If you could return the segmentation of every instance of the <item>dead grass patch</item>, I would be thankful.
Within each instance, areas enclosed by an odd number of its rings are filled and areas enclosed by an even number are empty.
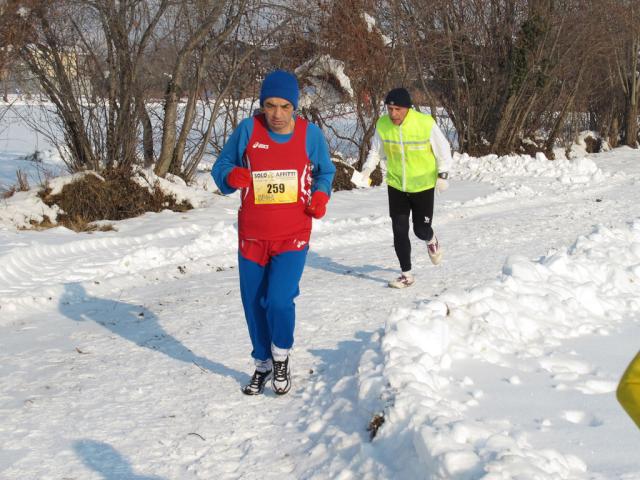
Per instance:
[[[157,212],[167,209],[180,212],[194,208],[187,201],[177,202],[174,196],[163,192],[157,183],[150,190],[136,183],[131,172],[124,170],[111,170],[102,173],[104,180],[94,175],[87,175],[72,183],[65,185],[60,193],[55,195],[51,195],[51,189],[45,189],[38,194],[48,206],[56,205],[62,209],[63,213],[58,216],[58,223],[75,231],[103,231],[114,227],[104,225],[96,226],[93,222],[104,220],[112,220],[116,221],[139,216],[147,212]]]
[[[30,221],[31,228],[22,227],[21,230],[36,230],[38,231],[45,230],[59,226],[50,220],[50,219],[46,214],[41,221],[31,220]]]
[[[15,193],[16,191],[15,185],[5,189],[0,190],[0,198],[5,199],[11,198]]]
[[[384,424],[385,420],[384,413],[378,413],[373,416],[367,428],[370,435],[370,440],[374,439],[380,427]]]

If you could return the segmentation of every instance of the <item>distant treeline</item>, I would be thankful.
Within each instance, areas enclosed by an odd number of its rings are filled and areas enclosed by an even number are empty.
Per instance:
[[[261,78],[274,67],[295,70],[310,99],[301,106],[300,112],[359,153],[356,168],[365,157],[386,91],[397,86],[407,86],[419,106],[444,110],[457,134],[459,150],[472,154],[517,152],[532,146],[549,154],[584,129],[594,130],[611,145],[638,146],[638,102],[640,98],[640,2],[633,0],[308,0],[275,1],[247,0],[7,0],[0,2],[0,80],[6,97],[17,91],[48,99],[54,104],[52,121],[63,134],[56,138],[72,170],[128,167],[138,163],[153,167],[161,177],[170,172],[190,180],[205,152],[217,152],[239,120],[254,109]],[[354,128],[340,127],[338,116],[348,114]]]

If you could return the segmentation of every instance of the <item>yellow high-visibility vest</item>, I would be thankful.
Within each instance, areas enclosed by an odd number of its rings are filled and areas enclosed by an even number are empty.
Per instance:
[[[627,368],[620,381],[617,390],[617,399],[628,414],[640,429],[640,351],[638,353]]]
[[[418,192],[434,188],[437,180],[437,164],[430,142],[431,132],[435,122],[431,115],[421,113],[413,109],[409,109],[407,114],[401,125],[395,125],[388,115],[383,115],[376,124],[377,131],[383,143],[384,152],[387,159],[387,171],[386,180],[388,185],[405,192]]]

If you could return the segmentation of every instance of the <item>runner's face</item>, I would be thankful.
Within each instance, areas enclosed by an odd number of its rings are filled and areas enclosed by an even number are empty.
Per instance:
[[[387,105],[387,110],[390,118],[395,125],[401,125],[405,118],[407,114],[409,109],[405,107],[401,107],[392,105]]]
[[[287,134],[292,132],[294,127],[293,112],[294,111],[293,106],[289,101],[278,97],[268,97],[263,104],[263,109],[269,129],[275,133],[282,134]]]

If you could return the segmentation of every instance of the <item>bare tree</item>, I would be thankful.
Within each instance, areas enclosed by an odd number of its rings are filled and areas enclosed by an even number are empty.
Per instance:
[[[43,91],[53,103],[69,154],[66,159],[71,170],[128,167],[137,161],[138,134],[137,127],[143,105],[139,98],[143,95],[138,80],[140,68],[159,20],[169,6],[169,0],[155,2],[95,0],[64,0],[49,2],[40,0],[23,20],[34,27],[31,41],[20,50],[20,56],[37,78]]]
[[[27,40],[30,33],[30,28],[21,21],[22,17],[27,14],[33,3],[31,0],[22,1],[16,0],[4,0],[0,2],[0,82],[4,83],[4,88],[2,98],[5,103],[0,110],[0,131],[5,116],[9,108],[9,101],[7,89],[7,80],[10,74],[12,68],[17,59],[17,53]]]
[[[29,26],[22,21],[36,2],[33,0],[2,0],[0,3],[0,72],[4,73],[12,63],[16,60],[18,50],[27,40],[31,32]]]
[[[161,147],[155,169],[158,175],[163,176],[170,171],[180,173],[187,136],[193,124],[198,92],[201,86],[207,61],[226,44],[225,40],[233,34],[244,14],[248,0],[236,2],[199,0],[192,2],[184,2],[178,6],[174,19],[180,33],[179,44],[164,97],[164,110]],[[182,128],[177,132],[178,108],[180,97],[187,94],[187,101]],[[193,74],[187,78],[188,73]],[[192,69],[188,69],[191,63]]]
[[[514,151],[524,136],[533,134],[542,128],[553,129],[552,123],[560,117],[541,113],[568,110],[572,104],[572,99],[584,78],[585,62],[578,61],[578,75],[573,75],[575,59],[580,57],[584,36],[571,21],[580,11],[580,2],[569,0],[438,0],[432,3],[421,0],[399,0],[399,10],[402,14],[404,41],[414,49],[416,70],[421,83],[447,111],[456,129],[461,150],[474,153]]]
[[[347,99],[356,120],[356,129],[346,135],[338,129],[333,128],[333,135],[353,145],[359,154],[354,168],[360,169],[366,157],[371,139],[375,131],[375,125],[380,113],[380,106],[386,92],[392,86],[397,86],[392,79],[400,84],[404,81],[396,69],[398,58],[394,55],[395,43],[393,38],[384,34],[390,33],[391,29],[385,30],[379,23],[380,18],[389,17],[387,2],[377,2],[369,0],[332,0],[322,4],[319,37],[320,47],[318,51],[343,62],[345,74],[349,77],[352,89],[351,98]],[[332,128],[332,119],[327,115],[331,112],[316,112],[319,122],[327,128]]]
[[[634,148],[638,148],[638,119],[640,96],[640,5],[634,0],[611,0],[600,2],[598,12],[607,28],[610,50],[610,60],[611,69],[624,98],[624,116],[622,120],[622,126],[625,144]]]
[[[224,62],[217,63],[232,50],[243,20],[251,13],[255,14],[263,3],[259,0],[228,1],[208,0],[158,0],[151,2],[136,0],[61,0],[57,2],[38,0],[23,24],[34,25],[32,41],[21,49],[20,56],[37,78],[45,94],[55,105],[55,115],[63,132],[71,170],[127,167],[142,160],[146,166],[155,165],[156,174],[163,175],[169,172],[191,177],[205,149],[208,135],[201,137],[193,157],[188,152],[191,132],[197,118],[203,115],[202,101],[205,93],[214,95],[217,106],[235,78],[233,71],[221,72],[226,81],[220,90],[207,88],[206,81],[209,64],[219,68]],[[161,114],[148,100],[159,97],[163,110]],[[235,68],[247,61],[247,54],[235,59]],[[155,154],[157,142],[160,150]]]
[[[294,12],[286,8],[267,8],[261,1],[245,2],[243,11],[227,11],[224,16],[225,22],[224,32],[215,30],[193,58],[197,60],[190,65],[195,71],[190,77],[189,95],[180,121],[181,125],[169,172],[180,175],[188,181],[192,179],[202,158],[208,150],[219,151],[231,130],[236,127],[240,117],[250,113],[251,97],[255,98],[255,87],[263,70],[258,64],[267,43],[287,25],[293,21]],[[233,8],[240,8],[239,3],[232,3]]]

